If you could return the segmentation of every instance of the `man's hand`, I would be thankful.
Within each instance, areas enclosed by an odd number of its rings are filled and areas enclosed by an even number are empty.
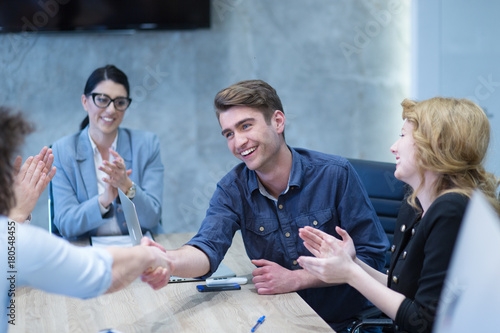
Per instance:
[[[172,270],[172,265],[166,257],[166,251],[163,246],[147,237],[143,237],[141,240],[141,246],[148,246],[152,252],[157,258],[158,266],[154,269],[151,267],[146,270],[141,277],[142,281],[149,284],[154,290],[160,289],[166,286],[169,282],[171,274],[170,273]]]
[[[258,267],[252,273],[253,277],[252,281],[257,289],[258,294],[265,295],[271,295],[292,292],[298,290],[297,281],[295,272],[287,269],[273,262],[263,259],[252,260],[252,263]]]

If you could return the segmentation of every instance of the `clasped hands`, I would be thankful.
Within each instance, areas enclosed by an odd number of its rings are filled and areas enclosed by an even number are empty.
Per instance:
[[[99,200],[104,207],[108,207],[118,195],[118,188],[120,188],[125,194],[132,185],[132,182],[129,177],[132,172],[132,169],[126,169],[125,163],[123,159],[118,153],[111,149],[109,149],[110,154],[114,157],[114,161],[110,162],[106,160],[103,160],[103,165],[99,166],[99,170],[104,172],[109,176],[101,179],[105,182],[105,192],[101,195]]]
[[[168,284],[170,279],[170,272],[172,272],[173,268],[171,263],[168,259],[166,255],[166,250],[159,244],[147,237],[142,237],[140,246],[146,246],[152,252],[156,259],[154,267],[149,267],[141,276],[142,281],[149,284],[154,290],[158,290],[162,288]]]

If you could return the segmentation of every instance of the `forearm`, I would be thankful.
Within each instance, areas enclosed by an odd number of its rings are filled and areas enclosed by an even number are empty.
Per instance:
[[[322,287],[335,286],[339,284],[334,283],[328,283],[323,281],[316,277],[305,269],[300,269],[298,270],[294,270],[290,272],[293,274],[293,291],[295,291],[312,288],[318,288]]]
[[[349,274],[348,284],[357,290],[378,308],[388,316],[394,320],[398,310],[405,297],[405,296],[392,290],[381,283],[373,277],[359,265],[352,265],[352,268]]]
[[[177,250],[167,251],[167,256],[170,262],[172,270],[171,275],[182,277],[197,277],[202,276],[208,273],[210,269],[210,264],[208,256],[204,252],[197,248],[189,245],[185,245]]]
[[[385,286],[387,285],[387,275],[380,272],[367,264],[357,257],[356,257],[354,261],[359,266],[375,280]]]

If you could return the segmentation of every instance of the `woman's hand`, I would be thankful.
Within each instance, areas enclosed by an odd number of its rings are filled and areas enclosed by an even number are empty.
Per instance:
[[[111,162],[104,160],[103,165],[98,168],[105,173],[110,177],[106,178],[103,178],[103,181],[116,189],[119,188],[125,193],[126,193],[133,183],[129,177],[132,172],[132,169],[126,170],[125,162],[118,153],[111,149],[109,149],[110,154],[113,155],[114,159],[113,162]],[[114,197],[114,199],[117,195],[117,191]]]
[[[335,242],[354,260],[356,256],[356,251],[352,239],[346,231],[337,226],[335,231],[342,237],[342,241],[339,240],[331,235],[312,227],[307,226],[299,229],[299,235],[304,241],[305,246],[315,257],[325,258],[331,255],[333,250],[326,244]]]
[[[321,280],[328,283],[348,283],[352,267],[357,265],[353,259],[352,254],[347,251],[349,247],[341,241],[332,236],[322,232],[313,228],[307,227],[319,232],[312,232],[309,230],[300,229],[300,237],[305,240],[304,244],[317,258],[312,257],[302,256],[297,259],[301,267],[302,267]]]

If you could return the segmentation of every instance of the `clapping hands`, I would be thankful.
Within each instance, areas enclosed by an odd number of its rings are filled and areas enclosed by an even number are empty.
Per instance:
[[[39,198],[56,173],[56,168],[52,166],[54,158],[51,148],[43,147],[38,155],[28,157],[23,165],[21,156],[17,156],[14,165],[14,185],[15,205],[9,213],[9,218],[18,222],[23,222],[28,218],[35,206]]]

